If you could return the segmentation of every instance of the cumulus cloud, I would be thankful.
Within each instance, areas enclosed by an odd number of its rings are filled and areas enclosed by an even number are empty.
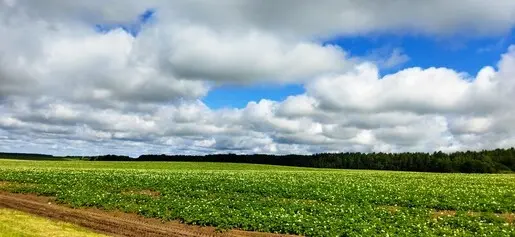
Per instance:
[[[190,98],[196,98],[206,94],[208,87],[206,83],[176,78],[166,74],[156,68],[157,61],[146,53],[139,41],[124,31],[117,30],[104,34],[99,34],[88,28],[73,29],[73,25],[59,30],[49,29],[47,24],[33,24],[27,21],[22,22],[15,26],[5,25],[0,26],[4,35],[10,36],[0,38],[0,81],[2,85],[0,89],[0,96],[17,95],[45,96],[49,94],[72,100],[101,101],[109,100],[118,101],[128,101],[132,100],[156,102],[185,97]]]
[[[502,108],[501,104],[507,104],[506,99],[510,98],[513,86],[513,80],[511,75],[505,75],[505,70],[512,71],[505,63],[513,58],[513,48],[510,48],[510,52],[504,56],[504,60],[500,64],[500,71],[496,73],[492,67],[484,67],[475,78],[463,73],[460,73],[448,68],[407,68],[393,74],[386,75],[380,79],[377,66],[369,63],[360,64],[351,72],[335,76],[323,77],[306,85],[308,93],[319,99],[321,107],[337,111],[347,110],[371,112],[404,111],[416,112],[420,114],[437,113],[447,114],[458,113],[489,113]]]
[[[114,29],[104,34],[95,31],[92,26],[78,20],[61,22],[46,15],[31,15],[29,10],[42,11],[47,8],[33,9],[32,3],[20,1],[20,14],[4,14],[0,16],[8,23],[0,25],[1,35],[10,35],[1,39],[0,69],[1,96],[16,94],[45,94],[50,90],[62,97],[76,100],[95,101],[131,101],[164,102],[180,98],[193,99],[205,96],[211,84],[220,82],[225,83],[246,84],[265,81],[286,82],[305,80],[323,73],[340,72],[349,66],[345,52],[337,46],[323,46],[310,41],[296,41],[284,39],[267,32],[254,30],[239,32],[229,30],[221,32],[199,25],[163,20],[156,24],[142,30],[136,38],[122,29]],[[82,6],[65,4],[64,8]]]
[[[182,26],[178,28],[170,29],[169,33],[165,35],[166,40],[163,58],[164,67],[178,77],[196,79],[207,79],[219,82],[251,83],[257,81],[289,81],[309,78],[323,73],[343,71],[348,64],[345,53],[341,48],[332,45],[322,46],[313,42],[291,42],[263,32],[253,31],[238,33],[218,33],[204,27],[192,26],[186,27]]]
[[[366,60],[349,57],[344,49],[334,45],[323,45],[316,41],[330,36],[403,31],[440,36],[467,30],[475,35],[500,33],[515,25],[515,2],[498,0],[495,4],[472,0],[453,1],[328,1],[324,4],[307,1],[283,2],[235,1],[125,1],[57,1],[1,0],[0,5],[0,72],[0,150],[62,154],[95,154],[188,153],[195,154],[225,152],[252,153],[307,153],[341,151],[384,151],[389,152],[479,149],[515,146],[515,107],[512,101],[515,94],[515,46],[510,47],[495,66],[486,66],[474,76],[448,68],[408,68],[383,76],[378,72],[382,68],[395,68],[410,59],[398,48],[376,58]],[[262,100],[249,102],[245,108],[212,109],[200,101],[216,85],[254,83],[303,83],[306,93],[288,96],[284,101]],[[137,36],[116,27],[106,32],[95,31],[94,24],[122,25],[134,23],[137,15],[151,8],[156,10],[155,22],[142,26]]]

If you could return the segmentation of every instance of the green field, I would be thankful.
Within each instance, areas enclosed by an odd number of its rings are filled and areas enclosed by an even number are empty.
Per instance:
[[[234,228],[270,232],[299,234],[314,236],[515,236],[515,225],[512,220],[515,209],[515,175],[445,174],[353,170],[333,170],[241,164],[201,163],[90,162],[80,161],[24,161],[0,160],[0,189],[16,192],[33,193],[57,197],[58,201],[77,207],[96,207],[110,210],[115,209],[168,220],[178,219],[191,224],[216,226],[223,229]]]

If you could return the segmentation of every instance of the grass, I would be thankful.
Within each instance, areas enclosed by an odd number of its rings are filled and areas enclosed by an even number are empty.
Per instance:
[[[180,162],[98,162],[76,161],[0,161],[0,189],[13,192],[32,193],[56,197],[58,201],[77,207],[95,207],[108,210],[118,210],[166,220],[178,220],[192,224],[270,232],[298,234],[311,236],[413,236],[512,236],[515,231],[512,215],[515,211],[515,175],[505,174],[450,174],[349,170],[314,169],[263,165]]]
[[[100,237],[105,235],[98,234],[72,224],[63,222],[55,221],[31,215],[18,211],[7,209],[0,209],[0,237],[45,237],[49,236],[58,237]]]

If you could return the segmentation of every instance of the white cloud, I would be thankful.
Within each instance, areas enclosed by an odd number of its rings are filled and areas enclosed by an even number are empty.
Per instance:
[[[429,113],[448,113],[477,112],[486,113],[497,109],[499,102],[504,103],[498,98],[509,95],[505,92],[500,92],[506,89],[506,85],[511,79],[498,76],[490,78],[490,68],[483,69],[476,78],[472,78],[465,74],[446,68],[408,68],[392,74],[379,78],[379,72],[375,65],[368,63],[362,63],[353,71],[348,73],[334,76],[322,77],[307,84],[307,93],[320,100],[321,107],[336,110],[373,111],[377,112],[396,111],[408,111],[422,114]],[[493,89],[501,93],[491,93]]]
[[[216,81],[251,83],[258,80],[273,81],[289,81],[308,78],[324,73],[342,71],[347,65],[345,54],[338,46],[321,46],[312,42],[289,42],[270,35],[254,31],[232,34],[221,34],[205,28],[193,26],[170,30],[168,48],[164,51],[168,54],[163,56],[166,60],[164,63],[168,64],[174,75],[182,78],[205,79]]]
[[[407,68],[389,75],[379,76],[379,68],[395,68],[410,59],[399,47],[366,59],[349,58],[344,49],[330,45],[322,46],[316,41],[329,36],[404,31],[440,36],[468,30],[474,35],[499,33],[510,29],[515,23],[515,1],[498,1],[494,4],[476,0],[415,2],[411,1],[380,2],[372,1],[327,1],[325,5],[311,1],[280,2],[240,1],[125,1],[56,1],[2,0],[0,6],[0,72],[0,150],[11,151],[74,154],[115,153],[119,154],[236,152],[241,153],[306,153],[336,151],[420,151],[476,149],[515,146],[515,105],[511,102],[515,93],[515,46],[510,47],[495,67],[485,67],[476,75],[467,75],[449,68]],[[283,101],[262,100],[249,103],[244,109],[212,109],[199,101],[214,85],[265,83],[303,83],[307,93],[290,96]],[[150,25],[144,26],[137,38],[119,29],[105,34],[96,33],[92,26],[98,23],[128,23],[148,8],[156,8],[157,20]]]
[[[10,36],[0,39],[0,83],[0,96],[25,94],[36,95],[47,95],[50,90],[54,96],[72,100],[105,103],[135,101],[143,101],[148,103],[165,102],[181,98],[194,99],[205,96],[211,84],[220,82],[225,83],[248,84],[265,81],[283,83],[308,79],[319,74],[340,72],[350,65],[343,50],[335,46],[322,46],[310,41],[297,41],[284,39],[263,31],[253,31],[239,32],[229,30],[217,31],[198,25],[161,21],[143,30],[137,38],[120,29],[103,34],[94,31],[92,25],[81,24],[74,21],[60,22],[50,16],[42,15],[40,20],[34,16],[21,13],[0,15],[8,23],[0,25],[1,34]],[[37,10],[31,8],[25,10]]]
[[[111,32],[107,34],[99,34],[85,27],[74,29],[68,27],[58,31],[50,30],[43,24],[39,25],[26,22],[21,27],[0,25],[5,34],[11,36],[0,39],[0,81],[2,85],[0,89],[0,96],[17,95],[44,96],[48,95],[80,101],[134,101],[160,102],[183,97],[188,98],[196,98],[207,93],[208,87],[204,82],[179,79],[159,71],[156,67],[157,62],[150,57],[145,50],[139,47],[139,40],[133,38],[125,32],[120,30]]]
[[[203,25],[216,29],[229,29],[239,30],[251,28],[283,34],[310,37],[314,35],[357,34],[392,31],[407,31],[417,33],[443,35],[461,33],[466,30],[478,34],[498,33],[510,30],[515,22],[515,3],[510,0],[499,0],[494,3],[476,0],[459,0],[450,2],[445,0],[421,1],[400,0],[392,1],[365,0],[361,1],[347,0],[327,0],[321,3],[308,0],[285,1],[277,2],[273,1],[227,0],[214,2],[207,0],[188,1],[184,0],[174,0],[124,1],[122,5],[119,0],[95,0],[79,2],[48,0],[44,2],[28,0],[5,0],[0,3],[5,12],[23,12],[32,17],[49,20],[53,22],[72,21],[90,23],[106,22],[111,23],[127,22],[134,19],[136,15],[150,8],[156,9],[161,12],[160,17],[170,22],[186,22]]]

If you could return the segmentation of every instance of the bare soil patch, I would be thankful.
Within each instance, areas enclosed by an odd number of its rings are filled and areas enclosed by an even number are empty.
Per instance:
[[[188,225],[177,222],[164,222],[158,219],[145,218],[137,215],[119,212],[107,212],[97,209],[75,209],[60,205],[56,205],[53,198],[22,194],[15,194],[4,192],[0,192],[0,207],[9,208],[45,217],[72,223],[91,229],[97,232],[115,236],[153,237],[176,236],[229,236],[233,237],[264,236],[294,236],[292,235],[285,235],[237,230],[231,230],[221,233],[216,231],[215,227],[204,227]]]
[[[502,214],[497,214],[497,216],[501,217],[503,219],[508,223],[513,224],[515,224],[515,213],[504,213]]]

